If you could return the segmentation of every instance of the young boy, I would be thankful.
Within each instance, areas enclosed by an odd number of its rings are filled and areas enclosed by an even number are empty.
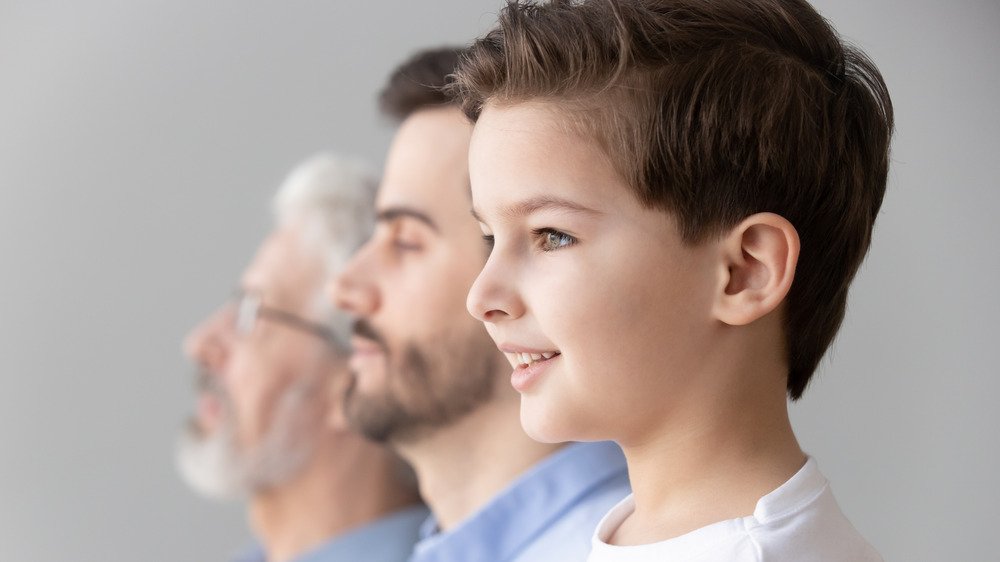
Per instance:
[[[582,2],[510,3],[495,29],[473,45],[457,74],[455,89],[475,126],[470,152],[473,207],[493,252],[467,298],[470,311],[481,320],[514,368],[510,382],[522,394],[521,419],[528,434],[541,441],[613,439],[623,446],[634,492],[605,517],[594,536],[591,560],[731,560],[857,561],[881,559],[842,514],[815,462],[802,452],[789,423],[786,398],[799,399],[844,317],[848,287],[865,254],[885,188],[893,117],[890,100],[878,70],[860,51],[844,45],[824,19],[803,0],[705,0],[639,1],[587,0]]]

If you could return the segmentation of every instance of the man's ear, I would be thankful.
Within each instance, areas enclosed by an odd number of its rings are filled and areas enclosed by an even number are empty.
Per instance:
[[[720,290],[716,297],[714,308],[714,316],[726,324],[736,326],[747,325],[775,310],[787,296],[792,283],[799,254],[799,240],[796,228],[786,219],[774,213],[758,213],[745,219],[727,234],[721,243],[720,278]]]

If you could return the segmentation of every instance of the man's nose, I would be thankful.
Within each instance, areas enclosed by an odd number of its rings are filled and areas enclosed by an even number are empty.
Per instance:
[[[366,245],[360,249],[343,270],[330,281],[327,288],[327,294],[330,301],[339,308],[355,316],[368,316],[377,311],[381,304],[379,291],[368,270],[369,250]]]
[[[186,336],[183,343],[183,352],[188,358],[212,372],[217,372],[222,369],[228,354],[228,348],[231,334],[227,334],[226,324],[228,316],[232,313],[223,308],[217,310],[192,329]]]

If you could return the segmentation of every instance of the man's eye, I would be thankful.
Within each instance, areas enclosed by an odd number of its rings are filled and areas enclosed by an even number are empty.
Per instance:
[[[568,234],[551,228],[536,229],[535,234],[539,247],[543,251],[551,251],[576,244],[578,239]]]
[[[397,250],[406,252],[413,251],[418,251],[422,249],[422,245],[416,242],[406,240],[404,239],[396,238],[392,240],[393,247]]]
[[[486,246],[491,250],[494,248],[495,242],[494,235],[490,234],[484,234],[482,237]]]

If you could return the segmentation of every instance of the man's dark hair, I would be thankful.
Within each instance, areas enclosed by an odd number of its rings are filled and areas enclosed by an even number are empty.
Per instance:
[[[642,204],[669,212],[677,218],[683,238],[690,245],[724,233],[752,214],[771,211],[788,219],[800,234],[801,250],[796,272],[783,312],[789,397],[799,399],[844,319],[849,286],[870,244],[872,229],[885,192],[894,115],[887,89],[875,65],[860,51],[843,43],[831,26],[804,0],[557,0],[547,3],[509,1],[495,28],[473,44],[459,65],[453,87],[469,117],[476,119],[486,103],[516,103],[534,99],[552,104],[602,147]]]
[[[379,96],[379,106],[382,113],[398,121],[403,121],[410,115],[420,109],[450,105],[456,103],[444,90],[457,65],[462,49],[454,47],[443,47],[419,52],[395,69]]]

